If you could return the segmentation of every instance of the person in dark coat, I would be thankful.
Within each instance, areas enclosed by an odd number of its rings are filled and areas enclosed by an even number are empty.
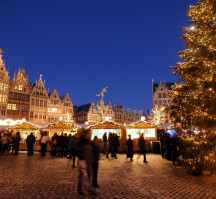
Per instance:
[[[76,133],[70,137],[69,142],[69,148],[72,161],[72,167],[75,168],[75,163],[78,150],[78,146],[79,138],[78,140],[77,135]]]
[[[93,156],[92,171],[92,186],[96,188],[100,188],[99,187],[97,180],[98,173],[99,163],[100,156],[99,147],[99,142],[97,136],[95,136],[93,140]]]
[[[144,135],[142,132],[138,140],[139,150],[140,148],[140,154],[142,154],[144,158],[144,163],[148,163],[148,161],[146,159],[146,147],[145,142]]]
[[[19,153],[19,147],[21,139],[20,132],[16,132],[16,133],[14,141],[14,151],[15,149],[14,155],[18,155]]]
[[[130,161],[133,161],[133,151],[134,153],[133,148],[133,140],[131,139],[131,135],[128,135],[129,138],[128,139],[126,142],[127,148],[128,146],[127,154],[127,158],[130,158]]]
[[[106,154],[106,158],[109,158],[109,154],[111,154],[112,157],[113,155],[113,135],[110,131],[109,133],[108,138],[108,149]]]
[[[107,144],[108,140],[106,131],[103,135],[102,140],[103,138],[103,153],[106,154],[107,150]]]
[[[84,130],[84,131],[79,139],[78,145],[79,149],[77,154],[78,158],[77,165],[78,163],[78,173],[79,171],[78,178],[78,183],[77,188],[78,194],[82,196],[84,195],[83,190],[83,183],[84,173],[87,172],[87,175],[90,182],[92,175],[93,153],[93,143],[90,138],[91,138],[91,134],[89,130]]]
[[[115,133],[113,133],[113,139],[112,137],[113,141],[113,145],[112,143],[113,147],[113,150],[112,153],[113,151],[112,156],[113,158],[117,159],[118,146],[119,147],[120,146],[119,139],[118,135]]]
[[[27,137],[26,140],[27,148],[28,156],[34,155],[33,154],[34,150],[33,150],[35,142],[36,142],[36,139],[32,131]]]
[[[58,136],[56,132],[52,137],[51,140],[51,154],[54,158],[56,155],[56,154],[58,147]]]

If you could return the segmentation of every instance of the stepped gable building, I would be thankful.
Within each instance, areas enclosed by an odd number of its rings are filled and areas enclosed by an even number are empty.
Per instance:
[[[35,83],[31,85],[32,87],[31,97],[30,116],[29,121],[33,122],[44,123],[48,122],[48,106],[49,96],[47,91],[45,87],[45,81],[42,80],[42,75],[40,75],[39,80]]]
[[[20,67],[18,73],[15,72],[14,75],[13,79],[10,82],[9,93],[8,100],[7,111],[6,115],[11,118],[16,119],[20,119],[24,118],[27,120],[29,120],[30,103],[30,97],[32,89],[31,86],[28,81],[28,77],[27,76],[24,68]]]
[[[153,106],[154,108],[157,104],[159,107],[164,106],[171,104],[171,100],[167,94],[168,91],[172,89],[171,88],[174,84],[174,82],[169,82],[163,81],[165,82],[154,83],[154,81],[152,81],[153,97]]]
[[[2,59],[3,50],[1,48],[0,51],[0,114],[4,116],[6,116],[8,100],[9,91],[10,79],[8,70],[6,69],[4,61]]]
[[[13,119],[20,119],[24,118],[28,121],[40,123],[54,122],[59,121],[60,116],[62,121],[69,123],[73,122],[73,103],[68,92],[64,97],[60,98],[58,93],[55,88],[52,93],[48,93],[45,86],[45,80],[42,79],[42,75],[40,75],[39,80],[32,84],[28,82],[28,77],[24,68],[20,66],[18,73],[15,72],[13,79],[10,79],[8,70],[6,69],[4,61],[2,59],[2,55],[3,51],[4,50],[0,49],[0,112],[1,115],[7,116]]]
[[[72,123],[73,121],[73,116],[72,118],[73,112],[73,110],[72,101],[68,92],[65,96],[61,98],[56,88],[49,94],[48,107],[48,122],[51,123],[58,122],[59,120],[60,119],[66,122],[67,123]]]

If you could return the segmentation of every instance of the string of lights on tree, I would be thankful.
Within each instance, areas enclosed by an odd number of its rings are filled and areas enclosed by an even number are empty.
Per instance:
[[[182,38],[184,41],[187,48],[179,52],[179,56],[183,60],[170,68],[174,74],[178,75],[179,79],[178,83],[175,84],[169,94],[172,99],[172,104],[170,107],[170,113],[174,120],[175,126],[187,132],[183,131],[179,135],[184,145],[189,151],[189,156],[183,154],[183,157],[195,171],[201,172],[205,169],[216,169],[216,119],[216,0],[199,0],[196,5],[190,6],[187,12],[187,16],[191,19],[188,27],[182,28],[183,33]]]

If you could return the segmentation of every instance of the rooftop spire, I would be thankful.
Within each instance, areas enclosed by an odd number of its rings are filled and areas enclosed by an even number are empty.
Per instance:
[[[3,49],[0,48],[0,62],[3,62],[2,57],[3,53]]]

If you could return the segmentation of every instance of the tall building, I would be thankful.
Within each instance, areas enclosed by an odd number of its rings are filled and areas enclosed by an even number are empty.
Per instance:
[[[4,50],[0,49],[0,114],[4,116],[6,115],[7,109],[8,99],[9,91],[10,79],[8,70],[6,69],[4,61],[2,59],[3,51]]]
[[[26,76],[25,69],[21,67],[20,66],[18,73],[15,72],[14,75],[13,79],[10,81],[9,94],[8,98],[7,111],[6,115],[11,118],[16,119],[20,119],[24,118],[27,120],[29,120],[30,103],[30,97],[32,89],[30,83],[29,85],[27,74]]]
[[[42,75],[40,75],[39,80],[38,80],[33,84],[31,85],[32,87],[31,97],[30,102],[31,100],[30,109],[30,114],[29,121],[34,122],[43,123],[47,123],[49,119],[48,116],[48,108],[49,96],[45,86],[45,81],[42,80]]]

